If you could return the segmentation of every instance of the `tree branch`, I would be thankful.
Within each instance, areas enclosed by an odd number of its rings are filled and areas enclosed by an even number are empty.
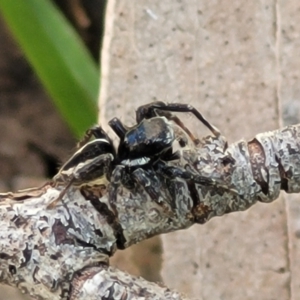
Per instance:
[[[168,166],[188,170],[194,176],[187,180],[177,177],[171,179],[152,169],[148,169],[152,179],[151,186],[147,189],[137,185],[130,191],[116,181],[109,183],[107,187],[101,185],[76,187],[71,186],[61,202],[53,209],[47,209],[48,205],[59,196],[62,187],[56,187],[50,182],[39,188],[0,195],[0,261],[0,282],[15,286],[38,299],[135,299],[139,297],[147,297],[153,299],[185,299],[181,295],[166,288],[131,276],[108,266],[110,257],[118,249],[123,249],[150,237],[159,234],[187,228],[196,223],[204,223],[215,216],[220,216],[226,213],[245,210],[258,201],[269,202],[277,198],[281,188],[290,193],[299,192],[300,162],[299,132],[300,124],[276,131],[258,135],[250,142],[241,141],[228,147],[224,137],[205,137],[196,148],[191,142],[181,150],[179,161],[168,162]],[[204,177],[212,180],[213,184],[206,184],[201,181]],[[153,199],[152,194],[159,195],[158,199]]]

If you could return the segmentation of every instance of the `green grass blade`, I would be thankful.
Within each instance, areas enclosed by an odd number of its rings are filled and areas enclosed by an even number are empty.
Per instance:
[[[77,136],[82,134],[85,130],[97,121],[97,101],[99,85],[99,71],[96,64],[91,57],[85,47],[76,33],[54,5],[48,0],[0,0],[0,10],[4,17],[7,23],[31,64],[54,101],[57,107],[70,127]]]

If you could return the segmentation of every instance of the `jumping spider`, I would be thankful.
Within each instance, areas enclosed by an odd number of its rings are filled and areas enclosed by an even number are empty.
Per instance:
[[[71,184],[76,185],[81,185],[92,181],[101,179],[102,181],[106,178],[115,188],[120,183],[128,189],[132,189],[136,184],[140,185],[144,188],[154,201],[158,198],[158,195],[151,186],[153,181],[152,171],[170,179],[178,177],[201,184],[213,184],[212,180],[178,167],[169,166],[166,162],[175,160],[180,158],[180,153],[177,151],[173,152],[173,145],[176,140],[181,147],[186,147],[189,137],[196,147],[199,141],[184,125],[178,117],[171,112],[186,112],[194,114],[216,137],[220,137],[220,132],[213,126],[192,106],[183,104],[166,104],[162,102],[155,102],[139,107],[136,112],[136,125],[132,127],[126,127],[118,118],[114,118],[108,123],[120,139],[118,150],[116,151],[111,140],[101,127],[97,126],[87,131],[84,139],[79,145],[83,145],[62,167],[54,178],[55,183],[63,183],[67,185],[55,202],[62,198]],[[176,126],[180,128],[181,134],[175,131]],[[95,140],[87,142],[94,135]]]
[[[127,188],[132,188],[137,184],[144,188],[154,201],[159,197],[153,186],[154,184],[152,170],[156,173],[170,179],[178,177],[188,180],[192,180],[197,183],[202,184],[213,184],[212,180],[178,167],[174,167],[167,164],[168,161],[172,161],[180,158],[180,153],[173,148],[174,142],[177,141],[180,147],[185,147],[188,142],[187,135],[192,141],[195,147],[200,142],[185,126],[177,116],[172,114],[172,112],[186,112],[194,114],[216,137],[220,137],[220,132],[213,126],[192,106],[183,104],[166,104],[163,102],[155,102],[139,107],[136,112],[136,125],[129,128],[123,125],[121,121],[117,118],[113,119],[108,123],[120,139],[118,150],[118,159],[111,176],[110,183],[120,182]],[[180,129],[176,131],[176,127]]]

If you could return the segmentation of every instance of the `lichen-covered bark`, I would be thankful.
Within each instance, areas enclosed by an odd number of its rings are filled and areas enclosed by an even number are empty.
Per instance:
[[[181,161],[168,164],[188,170],[194,174],[195,180],[171,179],[163,176],[154,170],[148,169],[152,176],[152,187],[161,197],[154,202],[142,186],[137,186],[132,190],[127,190],[117,182],[111,182],[107,187],[99,186],[71,187],[61,202],[51,210],[46,208],[57,197],[61,191],[50,183],[43,187],[12,194],[1,194],[0,203],[0,278],[1,282],[14,286],[38,299],[103,299],[136,299],[140,297],[155,299],[184,299],[180,295],[165,288],[130,276],[120,271],[108,268],[108,258],[113,255],[117,248],[122,249],[154,235],[187,228],[195,223],[205,223],[212,217],[235,211],[241,211],[247,209],[257,201],[270,202],[278,197],[280,189],[290,192],[299,192],[300,160],[299,134],[300,124],[280,130],[257,135],[251,142],[240,141],[227,147],[225,139],[221,136],[217,138],[209,136],[202,140],[196,148],[192,143],[181,150]],[[213,185],[201,185],[195,182],[198,175],[213,179]]]
[[[187,299],[175,291],[173,291],[162,285],[151,283],[140,277],[138,278],[134,277],[119,270],[104,265],[102,266],[89,268],[75,275],[72,284],[72,288],[70,292],[70,299],[87,299],[91,300],[108,299],[148,299],[161,300],[165,299],[170,300],[182,300]]]
[[[197,193],[194,194],[194,198],[198,197],[198,208],[197,222],[204,223],[212,217],[222,215],[226,213],[245,210],[258,201],[266,202],[270,202],[278,198],[280,190],[284,190],[288,193],[296,193],[300,191],[300,126],[296,125],[287,127],[281,130],[259,134],[252,140],[248,142],[242,140],[229,146],[224,152],[220,146],[220,142],[217,138],[208,137],[201,148],[197,149],[196,153],[193,151],[186,152],[183,156],[189,165],[193,165],[196,170],[201,174],[210,178],[215,179],[216,184],[215,188],[196,185]]]

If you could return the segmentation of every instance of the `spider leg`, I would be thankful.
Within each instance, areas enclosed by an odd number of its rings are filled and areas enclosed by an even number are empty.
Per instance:
[[[163,102],[161,101],[157,101],[138,107],[138,109],[136,111],[136,119],[137,123],[139,123],[144,119],[149,119],[155,117],[159,115],[156,111],[157,107],[163,107],[167,105]],[[166,112],[166,118],[169,115],[171,115],[171,113],[167,114]]]
[[[162,111],[173,112],[184,112],[191,113],[200,121],[217,137],[221,135],[220,131],[206,120],[198,110],[192,106],[188,104],[175,103],[171,103],[169,104],[164,105],[166,106],[153,105],[153,109],[164,110]],[[178,124],[181,128],[182,125],[183,130],[186,130],[185,126],[184,126],[180,120],[179,119],[180,123]]]
[[[223,190],[228,192],[234,194],[238,195],[238,191],[235,189],[229,188],[225,185],[214,180],[210,178],[196,174],[196,173],[192,172],[190,168],[188,168],[184,170],[178,167],[170,166],[169,166],[165,163],[161,161],[160,161],[156,163],[157,171],[171,181],[168,186],[170,193],[174,195],[174,193],[171,188],[172,186],[172,179],[179,178],[181,178],[187,181],[205,186],[212,186],[223,189]]]
[[[139,168],[132,172],[132,176],[137,184],[141,185],[145,190],[151,198],[153,201],[158,202],[158,201],[160,194],[160,186],[159,182],[154,174],[149,174],[151,173],[141,168]]]
[[[172,121],[185,131],[186,133],[191,139],[194,143],[198,145],[199,141],[190,131],[177,116],[172,114],[170,109],[169,111],[168,106],[168,105],[163,102],[159,101],[158,101],[139,107],[136,113],[136,119],[138,123],[143,119],[146,119],[151,118],[157,116],[163,116]]]
[[[181,178],[185,180],[192,181],[196,183],[208,186],[213,185],[215,184],[214,180],[211,179],[204,176],[199,175],[187,170],[184,170],[178,167],[170,166],[163,162],[164,161],[160,161],[156,163],[156,167],[158,168],[158,171],[166,177],[170,179]]]
[[[172,114],[171,112],[184,112],[191,113],[199,120],[217,137],[221,135],[218,129],[208,122],[197,109],[190,105],[177,103],[165,104],[164,102],[158,101],[139,107],[136,113],[136,119],[138,123],[143,119],[146,118],[146,119],[151,118],[155,116],[165,116],[167,119],[172,121],[185,131],[187,134],[196,145],[200,142],[190,131],[177,116]]]
[[[77,143],[77,147],[78,149],[82,147],[89,142],[92,137],[100,139],[105,139],[111,142],[111,140],[109,136],[107,134],[99,125],[95,125],[86,131],[83,138]]]
[[[111,164],[114,158],[112,154],[108,153],[104,154],[102,154],[82,164],[83,165],[79,164],[75,169],[74,167],[73,176],[76,184],[81,184],[95,181],[96,180],[101,178],[110,172]]]
[[[109,198],[109,202],[114,213],[117,217],[118,213],[116,208],[117,198],[118,187],[122,186],[122,182],[125,172],[125,166],[121,165],[116,165],[112,172],[110,179],[110,183],[108,189]]]
[[[165,213],[171,216],[173,215],[172,204],[172,197],[170,197],[170,193],[165,194],[167,193],[162,194],[162,182],[157,176],[155,171],[151,168],[147,170],[146,170],[142,168],[137,169],[131,173],[131,175],[135,182],[135,184],[141,186],[150,197],[153,202],[154,202],[163,208],[164,213]]]
[[[131,171],[126,167],[122,165],[117,165],[114,170],[111,177],[109,188],[109,197],[112,208],[117,199],[117,195],[118,189],[121,185],[129,190],[132,190],[138,186],[143,188],[153,201],[160,205],[166,206],[165,204],[160,202],[159,199],[161,196],[161,183],[157,177],[152,169],[146,170],[142,168],[139,168],[133,171]]]
[[[128,131],[128,129],[118,118],[114,118],[108,122],[109,127],[110,126],[120,139],[120,140],[124,140],[126,132]]]
[[[57,198],[47,206],[47,209],[51,209],[55,207],[58,202],[62,199],[72,184],[78,186],[98,181],[105,184],[107,181],[107,179],[103,177],[109,174],[111,168],[111,164],[114,158],[112,154],[108,153],[97,156],[94,158],[77,165],[73,168],[64,172],[58,173],[54,178],[55,184],[66,184],[66,185]]]
[[[74,181],[74,179],[71,179],[68,183],[60,193],[58,197],[49,204],[47,205],[46,209],[54,209],[58,203],[63,198],[67,191],[73,183]]]
[[[168,149],[167,151],[161,154],[160,159],[163,161],[168,161],[179,160],[181,157],[180,153],[181,152],[177,151],[173,153],[173,150],[172,149]]]

